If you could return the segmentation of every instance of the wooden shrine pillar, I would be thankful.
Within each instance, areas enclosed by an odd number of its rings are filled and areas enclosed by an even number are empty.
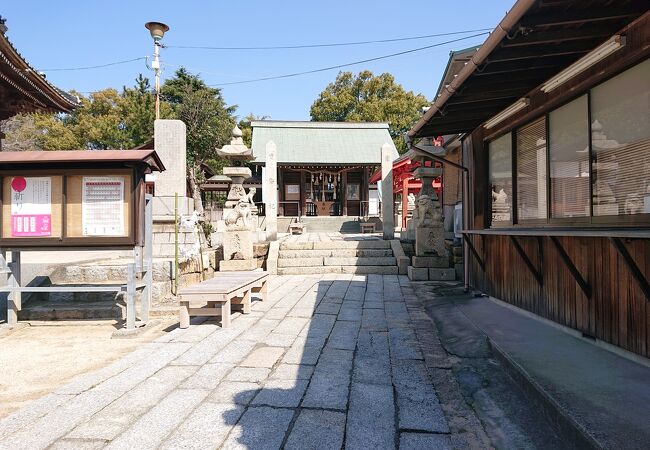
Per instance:
[[[347,171],[343,171],[341,174],[341,204],[342,214],[343,216],[347,216],[348,212],[347,205]]]

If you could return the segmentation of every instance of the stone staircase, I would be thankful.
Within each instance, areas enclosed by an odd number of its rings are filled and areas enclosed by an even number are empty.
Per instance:
[[[358,240],[350,241],[340,240],[309,242],[284,242],[280,244],[277,263],[277,270],[279,275],[299,274],[297,275],[338,273],[347,274],[398,274],[397,261],[392,249],[390,241],[386,241],[378,240]]]
[[[124,292],[57,292],[55,293],[39,293],[28,295],[24,294],[23,306],[19,314],[19,320],[33,321],[95,319],[124,319],[126,312],[125,297]],[[39,277],[29,284],[36,286],[76,286],[109,286],[117,288],[126,284],[127,266],[133,259],[116,259],[57,266],[46,276]],[[173,272],[173,260],[156,258],[153,265],[152,300],[150,311],[150,317],[155,317],[176,315],[178,310],[178,301],[172,296]],[[208,257],[210,267],[206,268],[196,258],[180,264],[179,286],[189,285],[202,281],[202,271],[210,272],[204,276],[212,276],[215,260],[214,253]],[[136,311],[139,311],[141,290],[136,290]]]

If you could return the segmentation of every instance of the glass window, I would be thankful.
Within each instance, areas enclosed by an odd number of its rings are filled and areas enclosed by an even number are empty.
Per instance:
[[[489,143],[489,183],[491,188],[492,208],[492,222],[508,222],[511,220],[512,200],[512,139],[511,134],[507,134]]]
[[[589,152],[588,113],[587,96],[585,95],[549,113],[549,143],[551,198],[551,210],[553,218],[564,218],[589,216],[590,212],[589,195]]]
[[[546,219],[547,215],[546,140],[546,119],[542,118],[517,130],[516,137],[516,146],[517,156],[516,160],[517,170],[517,214],[519,220]]]
[[[595,216],[650,213],[650,59],[594,88],[591,94],[591,110],[593,190],[593,211]]]

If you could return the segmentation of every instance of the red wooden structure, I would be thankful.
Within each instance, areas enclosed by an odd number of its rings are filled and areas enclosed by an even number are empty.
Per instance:
[[[393,202],[397,195],[401,194],[402,208],[402,229],[406,228],[408,205],[408,195],[412,193],[417,196],[422,186],[422,182],[418,179],[414,178],[413,173],[416,169],[422,165],[420,161],[415,159],[415,155],[411,150],[393,162]],[[433,187],[440,200],[442,193],[442,176],[433,180]],[[370,179],[370,183],[376,183],[381,180],[381,169],[374,173]],[[440,163],[435,163],[427,160],[424,164],[425,167],[441,167]]]

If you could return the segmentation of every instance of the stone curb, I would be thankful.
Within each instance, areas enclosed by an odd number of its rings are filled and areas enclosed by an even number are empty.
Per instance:
[[[495,356],[508,374],[519,386],[524,392],[526,396],[542,413],[553,425],[562,439],[569,443],[569,448],[604,449],[605,447],[600,443],[581,425],[541,386],[532,378],[524,368],[509,356],[507,352],[486,335],[489,344]]]

